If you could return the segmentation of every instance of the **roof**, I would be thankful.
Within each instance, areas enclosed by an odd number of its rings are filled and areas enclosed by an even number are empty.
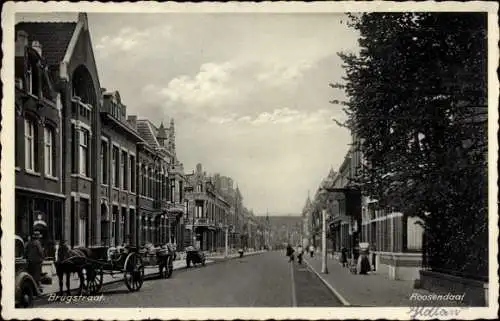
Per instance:
[[[22,30],[28,34],[28,39],[30,43],[35,40],[39,42],[42,47],[42,55],[45,59],[48,65],[58,65],[63,59],[77,24],[76,22],[22,22],[15,25],[16,32]]]
[[[137,130],[139,134],[146,142],[148,144],[153,148],[158,148],[160,147],[156,138],[156,128],[147,120],[141,119],[143,120],[139,119],[137,121]]]

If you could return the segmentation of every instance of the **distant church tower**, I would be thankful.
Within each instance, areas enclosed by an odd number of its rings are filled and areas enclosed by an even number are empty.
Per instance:
[[[168,139],[168,136],[166,132],[165,128],[162,121],[158,130],[158,132],[157,139],[161,147],[168,147],[164,145]]]

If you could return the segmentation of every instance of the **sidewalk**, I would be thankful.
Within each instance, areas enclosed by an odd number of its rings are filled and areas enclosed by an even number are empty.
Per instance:
[[[352,274],[348,268],[342,267],[338,261],[329,256],[327,262],[328,274],[322,274],[321,271],[322,260],[320,255],[311,258],[307,257],[304,261],[312,269],[345,305],[358,306],[394,307],[423,306],[460,306],[464,305],[455,301],[437,301],[433,300],[425,301],[410,300],[411,295],[415,293],[421,295],[428,295],[433,293],[425,290],[413,288],[414,281],[390,280],[386,274],[377,274],[377,271],[367,275]]]

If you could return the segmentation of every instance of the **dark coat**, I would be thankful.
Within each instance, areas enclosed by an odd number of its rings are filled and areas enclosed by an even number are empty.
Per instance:
[[[44,257],[43,253],[43,249],[39,240],[35,239],[28,242],[26,246],[26,256],[28,263],[37,264],[43,262]]]
[[[287,256],[291,256],[294,252],[294,249],[290,246],[288,246],[286,250],[286,254]]]
[[[348,252],[346,248],[342,248],[341,253],[341,261],[342,263],[347,262],[347,252]]]

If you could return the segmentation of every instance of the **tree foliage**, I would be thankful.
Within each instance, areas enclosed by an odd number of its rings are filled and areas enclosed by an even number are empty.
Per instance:
[[[487,40],[487,15],[480,13],[370,13],[357,16],[350,15],[350,26],[358,30],[360,50],[358,54],[340,53],[346,73],[345,84],[331,86],[344,88],[348,98],[343,104],[348,117],[347,125],[359,142],[359,147],[366,161],[355,180],[369,195],[378,199],[381,205],[396,208],[409,215],[415,215],[424,219],[431,264],[469,274],[487,274],[487,91]]]

